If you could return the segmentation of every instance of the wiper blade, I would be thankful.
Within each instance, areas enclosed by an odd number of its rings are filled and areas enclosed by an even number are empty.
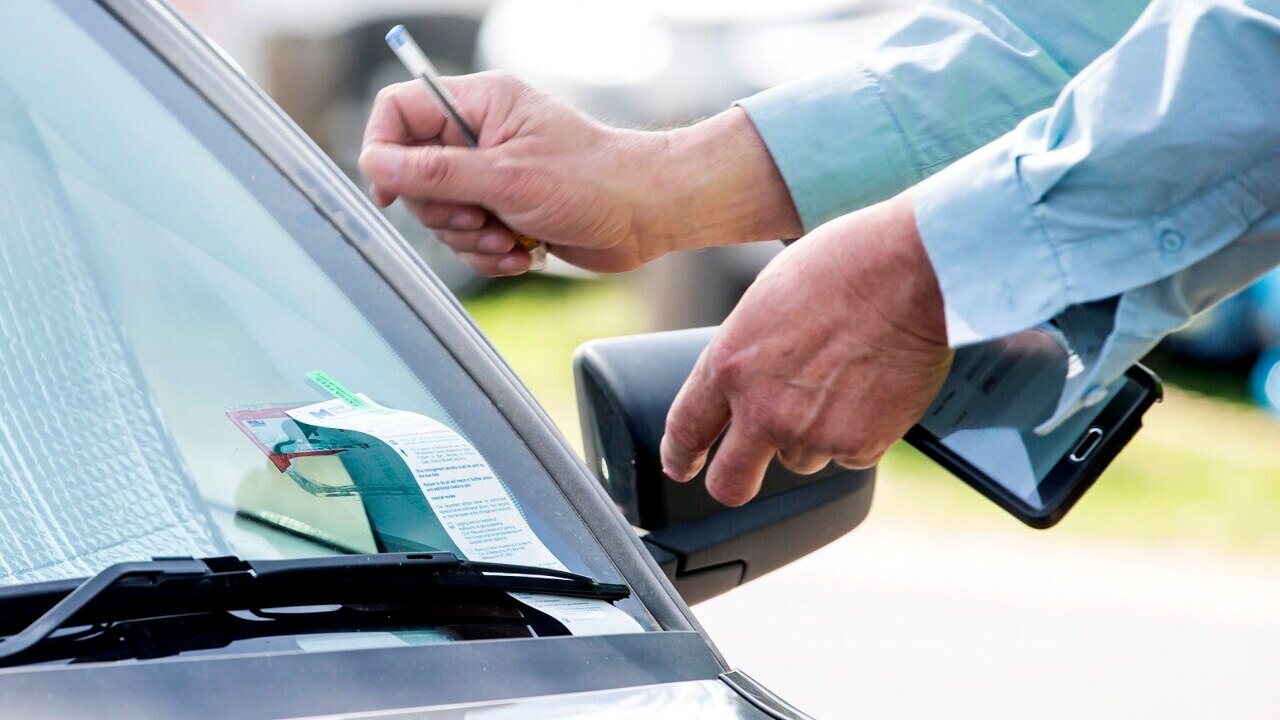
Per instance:
[[[585,575],[538,567],[461,560],[449,552],[431,553],[372,554],[280,560],[246,561],[233,556],[210,558],[165,558],[112,565],[86,580],[71,580],[0,588],[0,617],[5,625],[35,617],[24,627],[0,642],[0,666],[8,664],[64,626],[203,612],[317,605],[410,602],[457,590],[487,590],[559,595],[615,601],[631,595],[625,584],[601,583]]]

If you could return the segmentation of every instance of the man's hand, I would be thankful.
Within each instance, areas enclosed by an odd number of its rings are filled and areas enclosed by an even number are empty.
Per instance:
[[[782,252],[758,277],[702,355],[671,408],[661,449],[665,474],[678,481],[688,481],[704,466],[710,446],[724,430],[724,437],[705,479],[710,494],[725,505],[742,505],[758,493],[766,466],[776,455],[785,467],[804,474],[814,473],[832,461],[851,468],[871,467],[919,418],[942,386],[950,368],[951,352],[947,347],[941,294],[914,222],[910,194],[902,196],[828,223]]]
[[[508,227],[547,242],[552,253],[582,268],[604,272],[628,271],[671,250],[797,236],[801,228],[783,181],[744,112],[736,108],[690,128],[664,132],[633,132],[607,127],[503,74],[485,73],[445,80],[459,101],[460,111],[479,133],[480,148],[472,150],[418,80],[391,86],[380,93],[368,123],[359,166],[372,183],[375,201],[384,206],[401,197],[411,212],[483,275],[508,275],[527,271],[530,256],[517,246]]]

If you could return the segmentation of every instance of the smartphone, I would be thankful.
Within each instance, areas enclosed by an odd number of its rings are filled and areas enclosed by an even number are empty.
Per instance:
[[[1002,340],[957,350],[949,376],[939,396],[905,438],[908,442],[1027,525],[1042,529],[1056,525],[1095,481],[1140,428],[1143,414],[1163,396],[1160,382],[1153,372],[1138,364],[1100,393],[1098,402],[1080,410],[1045,435],[1034,429],[1051,416],[1068,378],[1083,370],[1078,358],[1071,353],[1061,332],[1049,324]]]

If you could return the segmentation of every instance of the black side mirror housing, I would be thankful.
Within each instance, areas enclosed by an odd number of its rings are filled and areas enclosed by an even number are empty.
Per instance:
[[[662,472],[659,449],[668,410],[716,328],[703,328],[592,341],[581,346],[573,358],[586,461],[631,524],[644,531],[643,542],[690,605],[730,590],[824,546],[860,524],[869,511],[874,487],[875,470],[852,471],[833,464],[807,477],[789,471],[775,462],[768,468],[760,496],[740,508],[728,508],[715,501],[705,489],[703,473],[688,483],[671,482]]]

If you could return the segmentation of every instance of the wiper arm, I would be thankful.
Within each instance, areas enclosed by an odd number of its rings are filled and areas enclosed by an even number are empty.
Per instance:
[[[200,559],[166,558],[113,565],[85,580],[73,580],[0,588],[0,617],[6,625],[41,613],[25,627],[0,642],[0,665],[5,665],[68,624],[102,623],[163,615],[310,605],[409,602],[453,590],[488,590],[560,595],[614,601],[631,595],[625,584],[601,583],[589,577],[565,571],[529,566],[467,561],[446,553],[369,554],[282,560],[246,561],[233,556]]]

